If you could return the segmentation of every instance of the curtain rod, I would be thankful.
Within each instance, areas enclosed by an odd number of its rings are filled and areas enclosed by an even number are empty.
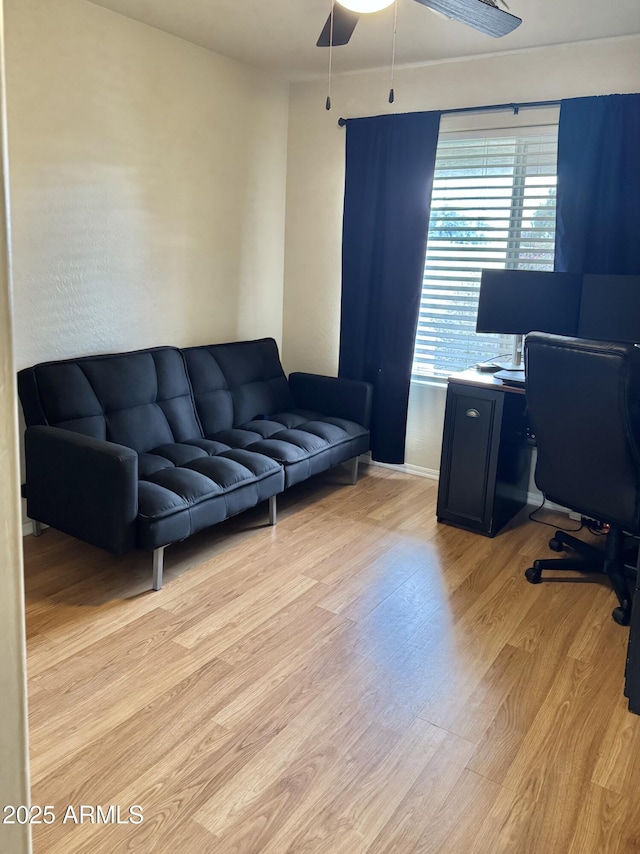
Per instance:
[[[474,107],[448,109],[439,111],[441,115],[456,114],[475,112],[481,113],[482,112],[504,110],[513,110],[514,115],[518,115],[520,109],[554,106],[560,105],[561,100],[548,100],[546,101],[529,102],[520,104],[516,103],[512,103]],[[337,124],[341,127],[346,125],[347,119],[340,117]]]

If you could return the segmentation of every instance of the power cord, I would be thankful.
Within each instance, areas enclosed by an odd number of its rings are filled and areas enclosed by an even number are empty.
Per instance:
[[[585,528],[593,535],[598,536],[605,536],[609,533],[610,525],[584,516],[581,517],[580,526],[573,528],[569,528],[534,518],[535,514],[542,510],[546,502],[546,495],[543,495],[543,501],[539,506],[529,513],[528,518],[536,523],[541,524],[569,533],[575,533]]]
[[[528,517],[531,521],[551,527],[555,529],[569,533],[575,533],[581,530],[585,527],[585,523],[581,520],[579,527],[571,528],[563,527],[557,524],[551,523],[533,517],[541,510],[542,510],[547,500],[545,495],[543,493],[543,500],[540,505],[528,514]]]
[[[589,519],[585,521],[583,516],[583,523],[586,527],[588,531],[592,534],[596,536],[605,536],[609,533],[610,527],[609,523],[604,523],[594,520]]]

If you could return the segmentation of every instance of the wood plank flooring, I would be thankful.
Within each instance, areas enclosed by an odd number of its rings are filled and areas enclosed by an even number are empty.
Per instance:
[[[640,718],[628,713],[622,686],[628,630],[612,622],[613,593],[597,582],[527,584],[522,573],[535,556],[545,556],[551,529],[528,521],[525,512],[493,540],[435,523],[435,482],[377,467],[365,467],[355,487],[339,469],[280,496],[278,527],[268,527],[266,505],[167,550],[164,590],[152,593],[150,558],[142,553],[116,559],[52,530],[25,539],[33,803],[54,806],[55,822],[33,826],[35,854],[142,852],[214,854],[375,854],[425,852],[452,854],[609,854],[640,851]],[[133,804],[143,807],[142,824],[76,821],[66,808],[119,806],[122,823]]]

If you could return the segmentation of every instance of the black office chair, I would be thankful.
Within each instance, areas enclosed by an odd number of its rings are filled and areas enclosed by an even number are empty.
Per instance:
[[[575,550],[580,556],[562,559],[536,560],[524,575],[532,583],[540,583],[543,570],[576,570],[589,573],[604,573],[609,579],[620,603],[612,615],[616,622],[626,626],[630,620],[631,596],[625,574],[625,552],[629,535],[640,535],[640,348],[633,345],[584,340],[533,332],[526,339],[526,389],[530,420],[537,446],[536,484],[545,496],[552,501],[609,526],[604,551],[558,530],[548,545],[553,551]]]

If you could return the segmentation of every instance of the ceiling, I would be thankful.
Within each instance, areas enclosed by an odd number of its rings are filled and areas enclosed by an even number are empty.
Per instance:
[[[309,78],[327,73],[327,50],[314,46],[330,10],[330,0],[90,0],[97,4],[244,63],[292,80]],[[640,34],[640,0],[508,0],[510,11],[524,20],[520,28],[500,39],[493,39],[456,22],[442,18],[413,0],[398,0],[396,61],[399,65],[448,60],[464,57],[635,34]],[[362,16],[348,45],[333,49],[333,73],[349,72],[388,66],[390,61],[393,21],[392,7],[381,12]]]

